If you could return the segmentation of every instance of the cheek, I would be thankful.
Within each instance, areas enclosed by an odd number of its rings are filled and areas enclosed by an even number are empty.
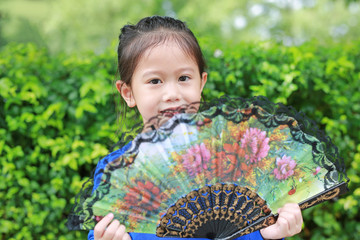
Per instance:
[[[197,89],[197,93],[200,98],[201,98],[201,95],[203,90],[203,86],[201,86]]]
[[[192,91],[190,96],[189,97],[192,103],[193,102],[197,102],[201,100],[201,89],[197,89],[193,91]]]

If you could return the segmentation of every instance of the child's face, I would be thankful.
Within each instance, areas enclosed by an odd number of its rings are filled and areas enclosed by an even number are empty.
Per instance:
[[[130,108],[136,106],[143,118],[144,123],[154,116],[176,108],[184,104],[200,101],[202,91],[207,79],[207,73],[200,73],[197,65],[194,59],[183,51],[176,43],[169,41],[144,52],[134,72],[131,82],[131,88],[125,84],[121,88],[121,81],[117,81],[117,88]]]

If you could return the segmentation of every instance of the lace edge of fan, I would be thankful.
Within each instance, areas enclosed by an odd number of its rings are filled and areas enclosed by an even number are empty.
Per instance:
[[[89,177],[83,184],[81,189],[79,193],[75,195],[75,199],[74,204],[67,218],[67,220],[65,224],[66,226],[70,231],[75,230],[84,230],[80,228],[86,217],[86,216],[81,215],[76,213],[82,212],[83,210],[83,204],[85,200],[86,199],[91,196],[92,190],[94,185],[93,180],[93,178]],[[92,173],[92,177],[94,175],[95,169],[94,169]]]

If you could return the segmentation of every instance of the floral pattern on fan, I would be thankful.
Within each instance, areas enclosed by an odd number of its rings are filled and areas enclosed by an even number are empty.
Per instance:
[[[302,185],[313,182],[313,173],[315,169],[320,167],[315,163],[309,164],[305,158],[312,159],[312,147],[292,140],[290,130],[282,125],[272,129],[267,129],[260,124],[254,117],[248,121],[238,124],[229,121],[221,133],[221,142],[217,136],[211,137],[205,134],[201,138],[200,144],[191,145],[190,148],[179,152],[175,151],[170,152],[172,158],[176,161],[176,165],[171,166],[172,175],[185,174],[186,179],[194,180],[192,183],[201,184],[205,178],[208,183],[223,182],[235,182],[255,190],[260,189],[259,183],[266,179],[262,176],[267,176],[264,190],[268,185],[272,186],[274,191],[271,193],[275,195],[283,192],[284,185],[288,191],[296,187],[297,183],[302,182]],[[211,135],[213,127],[209,127],[207,133]],[[192,159],[193,168],[189,167],[189,159]],[[297,165],[295,159],[303,158]],[[271,208],[276,209],[281,206],[277,204]],[[311,179],[306,178],[305,175],[311,175]],[[327,171],[320,168],[324,175]],[[284,142],[288,143],[284,149]],[[203,132],[200,126],[198,131]],[[197,175],[193,174],[197,169]],[[272,202],[269,198],[268,204]],[[198,148],[198,152],[193,150]],[[287,148],[293,148],[293,151]],[[322,186],[324,184],[319,180]],[[318,174],[316,178],[320,178]],[[217,124],[213,122],[212,125]],[[211,152],[211,159],[209,156]]]
[[[245,187],[256,193],[260,198],[265,200],[267,205],[273,214],[287,202],[303,202],[322,192],[347,180],[347,178],[334,153],[336,147],[302,130],[295,118],[284,113],[273,113],[274,108],[264,108],[251,101],[239,102],[233,99],[228,99],[222,103],[209,107],[196,113],[184,113],[176,115],[159,127],[155,126],[137,136],[132,143],[132,147],[116,160],[108,164],[104,171],[102,182],[94,194],[83,202],[84,218],[78,228],[85,229],[92,229],[98,219],[111,211],[120,222],[126,225],[128,231],[154,233],[161,218],[177,200],[196,189],[221,183],[227,183]]]

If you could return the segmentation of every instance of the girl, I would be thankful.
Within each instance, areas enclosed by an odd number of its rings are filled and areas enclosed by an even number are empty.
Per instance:
[[[200,101],[202,91],[207,80],[207,74],[205,70],[205,62],[196,38],[183,22],[169,17],[152,16],[142,19],[135,25],[127,25],[122,28],[118,50],[118,66],[121,79],[116,82],[116,87],[124,100],[129,107],[137,107],[145,124],[152,117],[161,113],[175,114],[173,110],[182,105]],[[240,239],[277,239],[292,236],[300,232],[303,220],[299,206],[295,204],[286,204],[279,212],[279,216],[276,224],[239,238]],[[127,233],[125,227],[117,220],[113,220],[113,214],[110,213],[96,224],[94,231],[90,231],[88,238],[97,240],[120,239],[126,240],[131,239],[162,239],[150,234]],[[110,158],[106,157],[99,162],[94,177],[94,190],[99,184],[103,168]],[[128,149],[129,144],[114,153],[118,156]]]

